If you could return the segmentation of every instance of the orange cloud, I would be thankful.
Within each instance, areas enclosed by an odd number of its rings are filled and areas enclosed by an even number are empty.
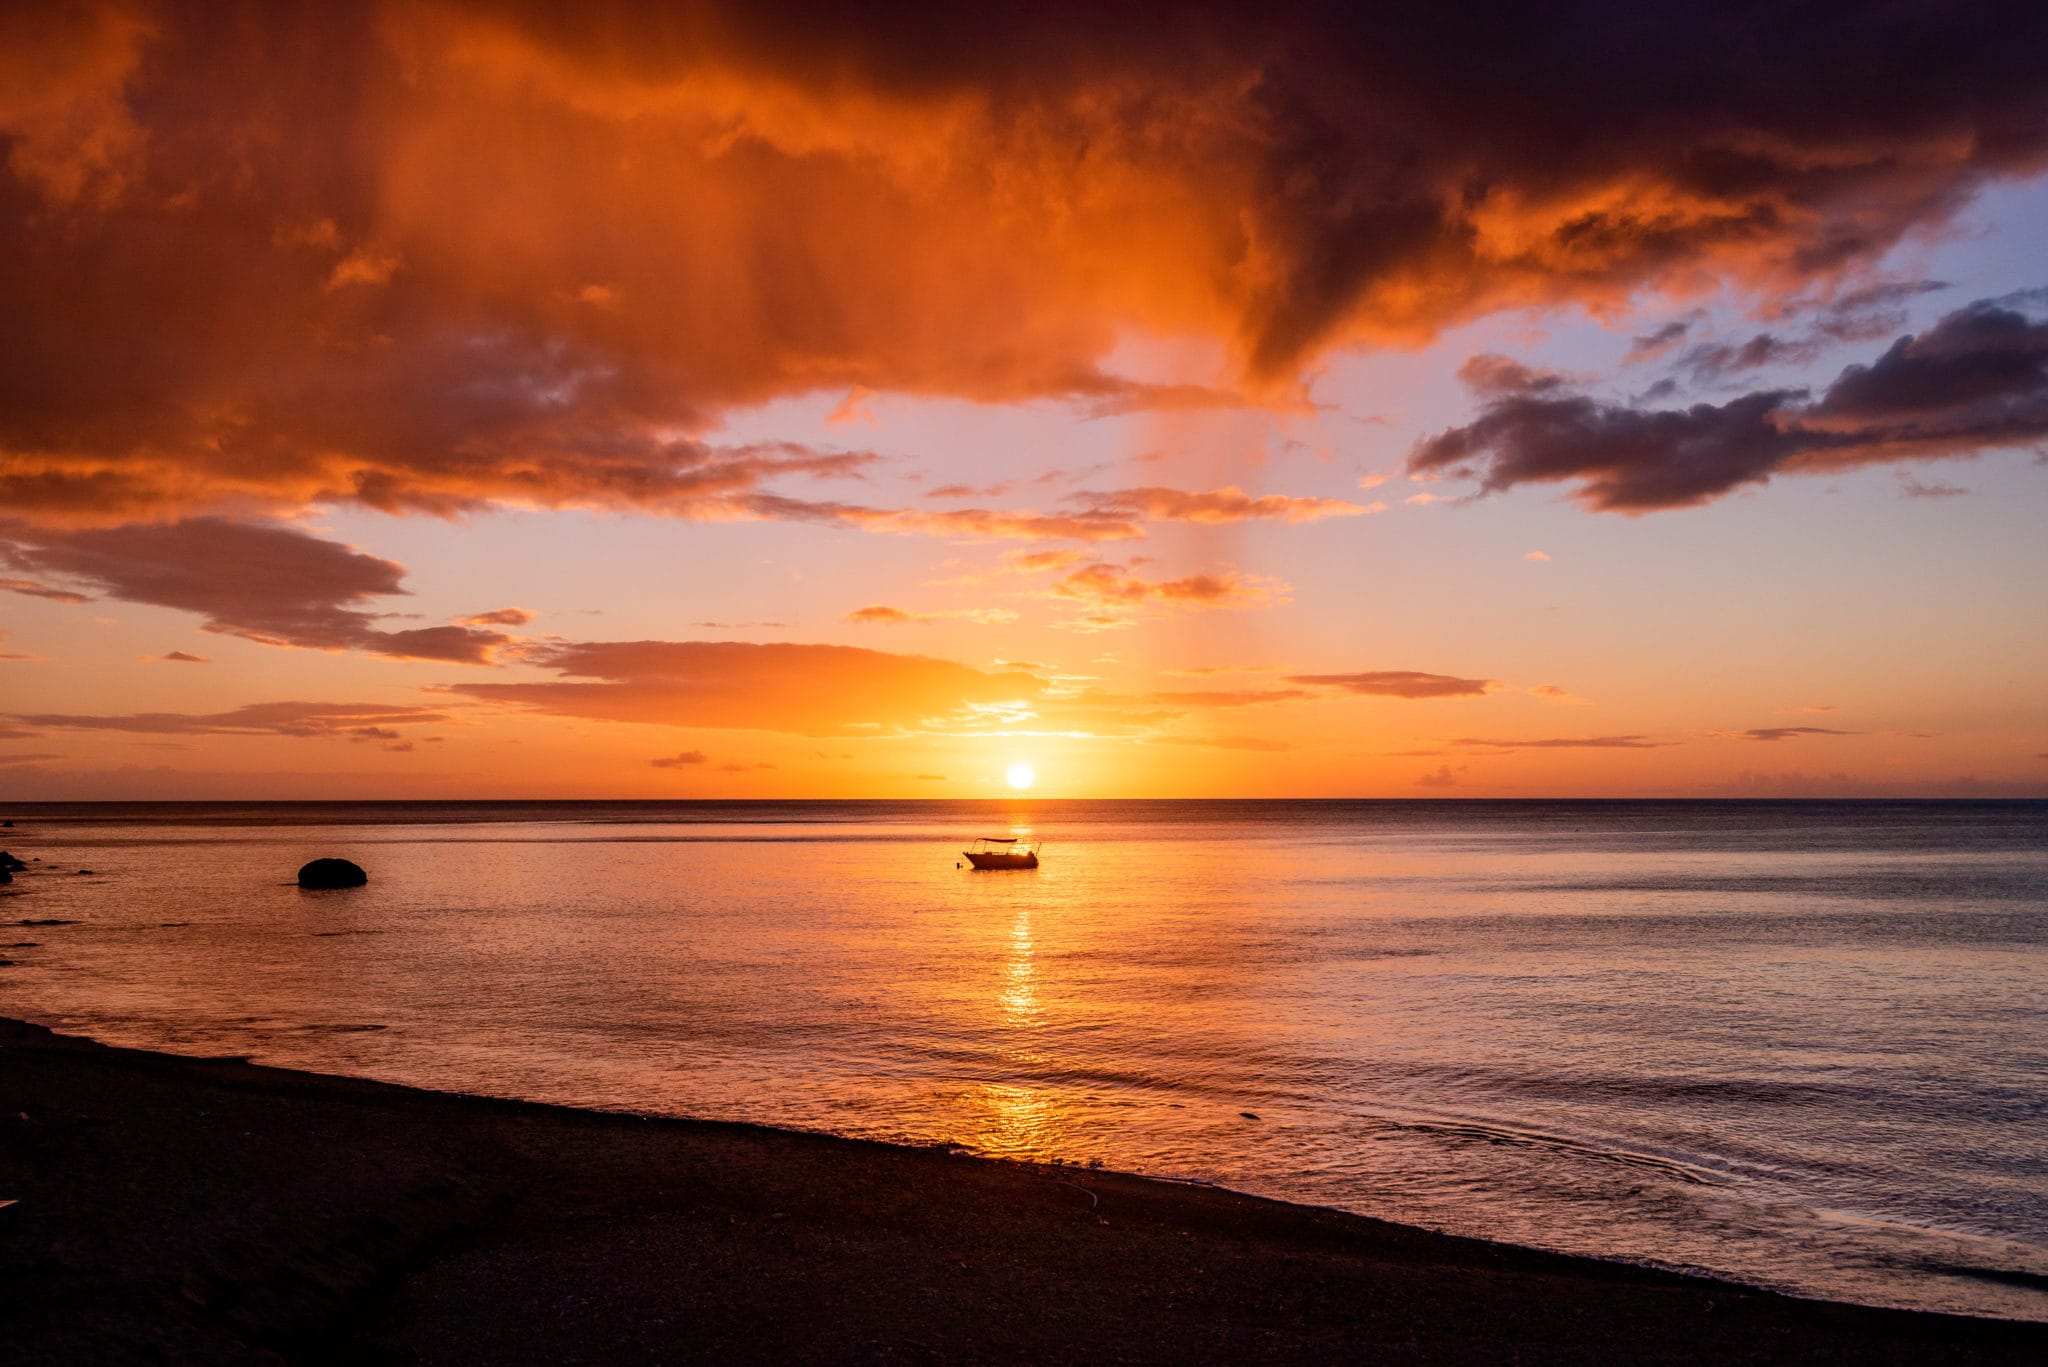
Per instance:
[[[1547,749],[1643,749],[1668,747],[1678,742],[1652,740],[1640,735],[1616,735],[1610,736],[1521,739],[1497,739],[1463,738],[1449,742],[1456,746],[1504,750]]]
[[[466,683],[449,686],[450,693],[553,715],[709,729],[765,730],[807,735],[876,734],[915,729],[984,708],[1023,709],[1043,692],[1040,680],[1021,672],[989,673],[947,661],[842,646],[724,642],[625,641],[547,644],[522,648],[523,661],[559,675],[550,681]]]
[[[1464,678],[1413,671],[1367,671],[1358,673],[1291,675],[1285,679],[1290,683],[1364,696],[1428,699],[1485,695],[1500,686],[1497,680]]]
[[[1020,614],[1006,609],[953,609],[913,612],[884,605],[870,605],[848,613],[845,619],[851,622],[874,624],[924,623],[953,620],[989,625],[1009,623],[1018,620]]]
[[[111,731],[171,735],[273,735],[303,738],[344,738],[360,740],[392,740],[401,735],[391,727],[439,723],[450,720],[447,713],[426,708],[371,704],[296,702],[250,704],[221,713],[142,713],[110,715],[64,714],[11,714],[11,720],[24,726],[42,729]]]
[[[1332,346],[1417,341],[1490,310],[1571,303],[1619,307],[1648,288],[1695,292],[1719,280],[1778,295],[1838,279],[1918,229],[1942,223],[1985,182],[2039,170],[2048,146],[2039,72],[2023,57],[2048,45],[2038,5],[1966,23],[1951,6],[1777,15],[1769,44],[1704,7],[1657,7],[1622,25],[1568,16],[1476,26],[1455,9],[1430,10],[1392,31],[1372,7],[1194,5],[1166,25],[1140,7],[1009,6],[963,26],[930,7],[828,7],[793,3],[553,6],[502,0],[252,7],[223,24],[211,8],[84,0],[0,14],[0,296],[9,299],[10,363],[0,381],[0,498],[16,516],[102,520],[346,500],[386,509],[454,510],[494,501],[707,515],[793,462],[696,446],[725,412],[785,394],[871,390],[1008,402],[1057,397],[1098,412],[1253,401],[1299,407],[1302,375]],[[1106,367],[1134,333],[1220,341],[1228,373],[1141,383]]]

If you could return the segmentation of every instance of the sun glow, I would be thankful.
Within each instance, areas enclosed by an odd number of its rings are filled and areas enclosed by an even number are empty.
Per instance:
[[[1011,766],[1007,771],[1006,776],[1007,781],[1012,788],[1020,791],[1028,789],[1034,784],[1036,775],[1031,765],[1020,762]]]

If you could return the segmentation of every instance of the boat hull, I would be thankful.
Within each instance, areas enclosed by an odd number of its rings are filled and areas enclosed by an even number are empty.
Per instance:
[[[982,852],[964,852],[966,857],[976,870],[1034,869],[1038,867],[1038,860],[1035,852],[1021,854]]]

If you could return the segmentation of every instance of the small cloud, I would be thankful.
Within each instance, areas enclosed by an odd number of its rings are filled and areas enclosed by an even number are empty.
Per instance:
[[[1687,336],[1693,320],[1689,318],[1670,322],[1648,333],[1634,337],[1630,348],[1623,359],[1624,364],[1633,364],[1656,359],[1667,353]]]
[[[946,776],[939,774],[920,773],[915,776],[916,780],[921,781],[942,782],[946,781]]]
[[[1763,742],[1775,742],[1806,735],[1849,736],[1861,734],[1857,732],[1810,726],[1752,728],[1739,734],[1737,738]]]
[[[205,663],[211,662],[208,657],[203,657],[181,650],[173,650],[158,656],[141,656],[137,659],[148,662]]]
[[[1404,504],[1415,506],[1428,506],[1437,502],[1445,501],[1445,497],[1425,491],[1421,491],[1404,499]]]
[[[879,420],[870,406],[875,392],[864,386],[854,386],[824,420],[831,425],[848,425],[858,423],[873,426],[880,426]]]
[[[0,589],[22,595],[42,598],[63,603],[79,604],[91,601],[88,596],[77,592],[53,587],[31,580],[19,578],[0,578]]]
[[[1314,688],[1325,688],[1356,695],[1424,699],[1473,696],[1484,696],[1500,686],[1497,680],[1464,678],[1404,670],[1400,671],[1370,671],[1342,674],[1290,675],[1284,682]]]
[[[517,607],[509,607],[455,619],[458,624],[478,627],[499,626],[523,626],[533,621],[538,614],[530,610]]]
[[[1454,776],[1450,767],[1446,763],[1433,773],[1427,773],[1416,779],[1416,785],[1431,788],[1446,788],[1456,786],[1458,781]]]
[[[1625,735],[1523,739],[1461,738],[1450,742],[1456,746],[1507,750],[1532,749],[1643,749],[1668,747],[1678,742],[1653,740],[1641,735]]]
[[[1839,710],[1839,706],[1831,704],[1827,705],[1803,705],[1798,710],[1803,713],[1815,714],[1833,712]]]
[[[676,769],[705,764],[709,757],[701,751],[685,751],[672,756],[651,759],[650,763],[652,767],[667,769]]]
[[[1384,473],[1372,473],[1358,476],[1356,483],[1358,487],[1365,490],[1377,488],[1386,483],[1392,477]]]
[[[606,308],[615,308],[619,300],[619,292],[614,286],[593,283],[584,285],[576,291],[574,297],[577,302],[595,307]]]
[[[330,274],[327,284],[329,291],[356,285],[374,286],[387,283],[402,263],[398,256],[357,249],[337,263]]]
[[[1956,485],[1923,483],[1910,475],[1900,475],[1900,497],[1919,499],[1936,499],[1966,496],[1972,493],[1970,489]]]
[[[1559,686],[1552,684],[1533,686],[1527,690],[1530,696],[1555,705],[1590,705],[1590,700],[1572,693]]]
[[[848,613],[845,619],[851,622],[873,624],[926,623],[950,620],[964,621],[984,625],[997,625],[1018,621],[1020,614],[1012,610],[987,608],[938,610],[919,612],[908,611],[885,605],[869,605]]]
[[[716,766],[718,772],[729,774],[739,774],[752,771],[769,770],[775,770],[777,765],[767,762],[744,763],[736,762],[730,762]]]
[[[1548,554],[1539,550],[1531,550],[1522,557],[1526,560],[1533,562],[1548,562],[1553,558]]]

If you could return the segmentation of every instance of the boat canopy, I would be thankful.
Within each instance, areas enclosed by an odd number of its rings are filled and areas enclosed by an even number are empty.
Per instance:
[[[1018,837],[982,837],[981,840],[988,843],[1016,843]]]

